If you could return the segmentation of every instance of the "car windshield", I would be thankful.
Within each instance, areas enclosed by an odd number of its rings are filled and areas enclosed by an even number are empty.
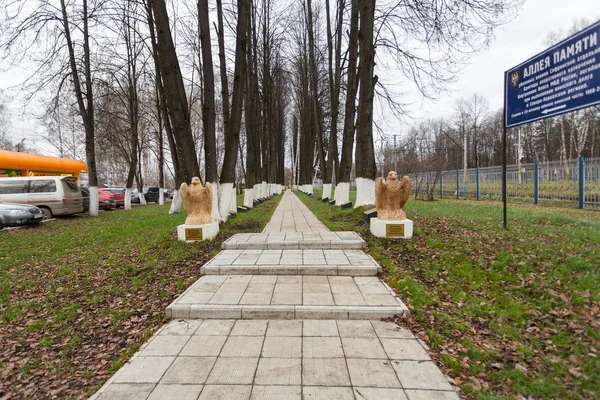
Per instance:
[[[121,189],[107,189],[106,191],[113,194],[125,194],[125,190]]]

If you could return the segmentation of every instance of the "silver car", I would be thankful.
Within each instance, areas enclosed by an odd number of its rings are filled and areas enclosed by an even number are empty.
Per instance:
[[[21,204],[0,202],[0,229],[4,228],[4,227],[19,226],[30,224],[38,223],[44,219],[44,215],[40,209],[34,206]]]

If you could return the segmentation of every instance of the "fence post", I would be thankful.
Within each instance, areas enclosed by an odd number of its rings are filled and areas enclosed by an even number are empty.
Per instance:
[[[443,171],[440,171],[439,183],[440,187],[440,199],[444,198],[443,197]]]
[[[460,171],[458,168],[456,171],[456,199],[459,199],[460,194]]]
[[[476,167],[476,200],[480,200],[480,172],[479,167]]]
[[[579,208],[582,209],[584,208],[584,185],[585,181],[584,172],[584,157],[580,157],[579,160],[579,171],[578,175],[579,181]]]
[[[418,193],[419,191],[419,187],[418,174],[415,174],[415,192]]]
[[[534,167],[534,204],[538,205],[539,201],[539,174],[538,176],[539,162],[535,160]]]

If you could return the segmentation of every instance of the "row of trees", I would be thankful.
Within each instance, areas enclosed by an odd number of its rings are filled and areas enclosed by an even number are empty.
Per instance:
[[[374,109],[385,118],[406,117],[401,92],[402,86],[417,90],[425,98],[433,98],[444,90],[447,83],[455,77],[459,67],[473,54],[488,44],[494,29],[514,16],[520,1],[460,1],[440,2],[433,0],[414,2],[405,1],[337,0],[334,8],[326,1],[324,13],[309,0],[303,0],[297,14],[302,16],[294,41],[293,73],[295,118],[293,122],[292,159],[300,189],[310,192],[315,173],[324,181],[323,197],[331,197],[331,182],[336,181],[336,205],[348,201],[348,190],[351,171],[355,170],[357,189],[356,207],[374,203],[376,177],[378,173],[376,158],[390,149],[376,154],[374,143],[375,133],[381,133],[382,129],[373,117]],[[416,140],[415,131],[405,141],[415,147],[429,145],[424,139]],[[408,150],[401,154],[398,150],[390,152],[410,165]],[[478,114],[476,124],[483,122]],[[488,145],[482,141],[477,146]],[[423,132],[424,137],[432,134]]]
[[[282,26],[271,28],[273,2],[265,1],[239,0],[225,4],[216,0],[215,19],[207,0],[200,0],[194,7],[178,2],[168,4],[163,0],[127,1],[67,0],[45,0],[32,4],[23,5],[10,1],[1,1],[2,26],[8,34],[2,45],[5,51],[5,60],[17,65],[26,55],[33,59],[37,69],[28,86],[31,96],[53,94],[43,121],[48,131],[47,138],[63,156],[78,155],[83,146],[88,167],[90,188],[98,187],[99,176],[108,181],[120,176],[129,193],[134,181],[141,187],[149,170],[157,170],[159,186],[165,187],[165,170],[172,175],[176,187],[196,175],[215,186],[214,217],[225,220],[229,214],[234,184],[245,181],[251,207],[254,197],[267,195],[266,182],[283,184],[288,96],[286,75],[281,49]],[[90,213],[97,213],[95,190],[91,190]],[[214,68],[218,64],[219,80],[215,79]],[[218,53],[218,63],[213,63],[213,52]],[[252,195],[252,187],[258,184],[257,193]],[[217,37],[216,46],[210,35]]]
[[[159,0],[42,0],[34,3],[0,0],[4,60],[18,65],[24,58],[36,64],[36,72],[28,82],[30,96],[51,97],[44,120],[49,139],[63,156],[84,151],[89,173],[91,215],[97,213],[97,187],[101,179],[124,182],[129,194],[134,182],[142,186],[149,173],[158,173],[158,184],[164,188],[166,176],[172,176],[176,187],[196,175],[215,185],[214,218],[227,219],[236,182],[246,188],[245,204],[251,207],[253,199],[264,196],[275,184],[284,185],[286,157],[291,159],[293,182],[309,190],[316,170],[323,179],[327,193],[335,180],[337,203],[348,201],[350,173],[355,170],[358,189],[356,206],[374,203],[374,182],[377,172],[374,144],[374,108],[388,119],[404,114],[399,83],[412,86],[427,98],[437,95],[458,71],[458,66],[490,40],[493,29],[513,16],[521,0],[438,1],[344,0],[330,1],[300,0],[279,3],[273,0],[200,0],[193,6],[186,2]]]
[[[502,165],[503,110],[490,111],[487,102],[482,96],[476,94],[467,99],[460,99],[456,104],[454,117],[449,119],[430,119],[423,121],[411,129],[407,135],[399,139],[395,144],[390,140],[386,141],[380,149],[378,162],[382,170],[396,169],[402,173],[408,173],[494,166]],[[507,164],[532,163],[536,161],[559,161],[563,162],[581,157],[600,157],[600,106],[590,108],[527,124],[507,130]]]

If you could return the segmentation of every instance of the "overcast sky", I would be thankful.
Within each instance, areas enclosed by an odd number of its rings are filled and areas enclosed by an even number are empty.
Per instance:
[[[503,72],[547,48],[546,39],[550,33],[560,31],[567,32],[573,25],[575,20],[586,18],[590,24],[600,19],[600,2],[596,0],[526,0],[521,11],[516,19],[498,29],[489,49],[472,58],[470,63],[460,73],[456,82],[449,87],[450,92],[440,96],[436,101],[423,101],[415,96],[407,102],[414,104],[409,110],[415,122],[423,118],[451,117],[457,100],[462,97],[468,98],[475,93],[480,94],[489,101],[491,111],[502,107],[503,95]],[[43,153],[48,147],[42,138],[43,130],[32,116],[42,108],[38,102],[24,110],[18,100],[11,103],[4,97],[5,104],[9,107],[13,131],[13,138],[15,143],[25,136],[28,144]],[[9,74],[0,72],[0,90],[15,84],[14,72]],[[386,132],[387,135],[406,132]]]
[[[418,118],[439,117],[451,117],[454,111],[454,106],[457,100],[462,97],[468,98],[475,93],[480,94],[487,99],[490,105],[490,110],[496,110],[502,108],[503,96],[503,79],[505,71],[519,64],[548,47],[546,41],[549,34],[559,31],[568,32],[576,20],[585,18],[590,24],[600,20],[600,0],[526,0],[516,19],[498,29],[495,35],[495,39],[490,45],[489,49],[472,58],[470,63],[462,70],[456,83],[450,86],[451,92],[434,102],[417,102],[417,107],[413,107],[413,116]]]

